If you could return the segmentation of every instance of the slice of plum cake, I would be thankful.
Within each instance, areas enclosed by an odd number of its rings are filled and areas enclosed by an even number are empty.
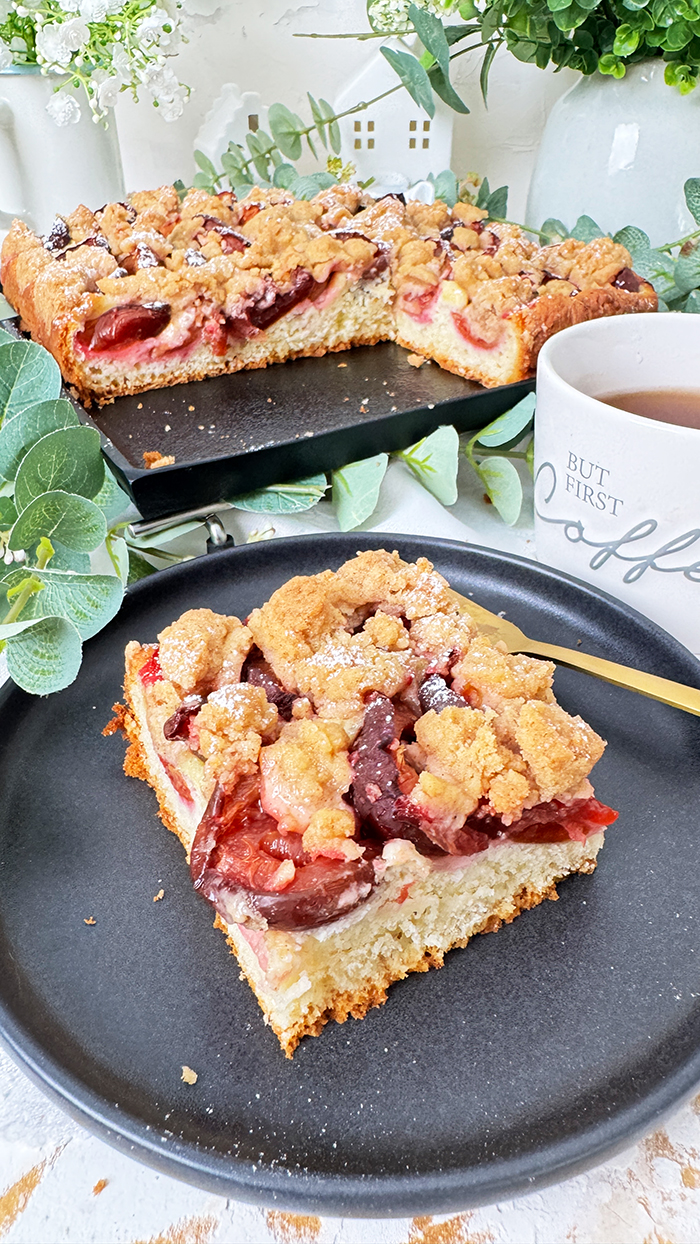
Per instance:
[[[116,721],[130,740],[124,770],[150,783],[158,797],[161,819],[184,843],[195,888],[210,905],[287,1056],[291,1056],[300,1039],[385,1001],[387,986],[413,972],[441,965],[446,952],[556,894],[555,883],[572,872],[593,872],[606,827],[618,815],[596,799],[587,776],[605,746],[593,729],[558,706],[551,689],[553,664],[506,651],[480,634],[430,562],[404,563],[395,552],[363,552],[336,570],[290,580],[245,621],[202,608],[190,610],[160,633],[157,644],[130,643],[126,649],[125,706],[116,706]]]

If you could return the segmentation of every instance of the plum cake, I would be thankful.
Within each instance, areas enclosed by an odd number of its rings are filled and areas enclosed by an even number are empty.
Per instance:
[[[553,332],[583,320],[621,313],[656,310],[654,288],[634,273],[629,253],[609,237],[538,247],[515,225],[488,221],[485,212],[469,204],[407,202],[394,193],[375,200],[350,184],[325,189],[310,201],[295,200],[286,190],[255,188],[239,202],[231,192],[189,191],[182,202],[171,185],[92,211],[82,206],[65,218],[57,217],[51,231],[41,238],[16,219],[5,240],[0,261],[1,284],[31,335],[54,355],[66,380],[85,404],[109,402],[116,396],[361,345],[391,339],[446,369],[489,386],[508,383],[532,375],[540,347]]]
[[[591,873],[615,812],[595,798],[588,776],[605,743],[579,716],[571,716],[554,700],[552,663],[508,652],[482,635],[428,560],[405,563],[396,552],[363,552],[335,570],[292,579],[245,619],[192,608],[158,634],[157,643],[130,642],[126,650],[125,701],[107,731],[122,728],[129,741],[124,770],[153,786],[163,821],[185,846],[194,887],[208,902],[285,1053],[290,1057],[302,1036],[318,1034],[327,1021],[358,1017],[385,1001],[387,986],[411,973],[442,965],[444,954],[556,894],[555,884],[571,872]]]

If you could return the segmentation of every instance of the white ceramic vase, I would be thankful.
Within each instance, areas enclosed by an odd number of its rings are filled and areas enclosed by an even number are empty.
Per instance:
[[[570,229],[581,214],[589,215],[605,230],[613,233],[628,223],[644,228],[654,245],[663,245],[696,227],[684,204],[683,185],[687,178],[700,175],[700,88],[685,96],[664,82],[664,62],[655,58],[630,67],[622,80],[596,73],[582,79],[555,103],[547,121],[530,186],[525,223],[537,229],[548,216],[560,219]]]
[[[15,217],[20,217],[34,230],[43,233],[49,229],[56,213],[69,214],[80,202],[93,209],[124,197],[124,181],[116,126],[113,116],[107,129],[94,123],[87,103],[81,105],[81,117],[76,123],[58,127],[45,108],[61,78],[55,75],[42,75],[36,66],[11,68],[0,72],[0,239]]]

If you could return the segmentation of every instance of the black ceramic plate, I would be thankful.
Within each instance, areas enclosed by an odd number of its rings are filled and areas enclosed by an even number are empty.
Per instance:
[[[333,470],[381,452],[390,453],[407,448],[442,425],[454,425],[460,432],[482,428],[534,389],[534,379],[488,389],[429,364],[416,369],[408,363],[408,351],[386,342],[314,358],[302,358],[264,369],[244,371],[121,398],[89,412],[73,401],[80,418],[100,431],[103,451],[116,477],[146,520],[221,502],[265,486]],[[175,456],[174,464],[154,470],[144,468],[144,450]],[[20,336],[16,319],[0,323],[1,327]]]
[[[491,1201],[571,1175],[629,1143],[700,1082],[700,957],[697,888],[700,871],[700,719],[562,668],[555,685],[564,708],[581,714],[610,741],[595,774],[598,796],[620,810],[594,875],[564,880],[558,903],[545,903],[498,932],[449,955],[445,967],[392,986],[387,1005],[302,1043],[292,1062],[285,1060],[213,922],[211,910],[192,890],[180,843],[160,825],[149,788],[122,775],[123,741],[99,734],[120,691],[123,646],[130,637],[147,641],[188,606],[245,614],[290,575],[337,565],[360,548],[397,547],[407,559],[427,552],[456,588],[511,616],[534,636],[586,650],[698,686],[700,666],[676,641],[624,606],[565,576],[517,558],[448,542],[388,536],[347,535],[278,540],[213,555],[139,583],[110,627],[88,644],[76,686],[43,701],[6,686],[0,700],[0,1032],[11,1054],[82,1122],[116,1145],[155,1166],[227,1196],[331,1214],[402,1214],[440,1212]],[[194,1087],[180,1082],[183,1063],[199,1073]]]

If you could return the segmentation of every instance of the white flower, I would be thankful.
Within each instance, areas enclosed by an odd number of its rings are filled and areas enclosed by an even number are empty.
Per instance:
[[[121,90],[121,82],[119,78],[115,76],[110,76],[100,83],[97,90],[97,98],[100,109],[104,111],[105,109],[115,107]]]
[[[46,110],[57,125],[62,126],[79,122],[81,115],[80,105],[74,95],[69,93],[65,88],[53,94],[46,106]]]
[[[121,6],[121,0],[78,0],[80,16],[87,22],[100,22],[104,21],[107,15],[115,13]],[[72,4],[77,0],[70,0]]]
[[[69,64],[73,53],[78,51],[88,42],[90,35],[88,27],[80,18],[74,17],[63,23],[52,23],[43,25],[37,32],[36,41],[37,52],[49,66],[58,65],[65,68]]]
[[[0,71],[7,69],[13,64],[13,56],[11,50],[7,44],[0,40]]]
[[[12,6],[9,0],[0,0],[0,23],[4,23],[12,10]]]
[[[131,59],[125,49],[120,45],[115,43],[111,45],[107,49],[111,58],[111,66],[113,75],[119,80],[120,85],[130,85],[133,77],[133,64]]]
[[[182,114],[188,94],[187,89],[179,83],[174,73],[170,69],[155,63],[151,63],[141,68],[139,77],[158,105],[160,113],[164,120],[169,121],[177,120]]]
[[[163,8],[155,8],[140,22],[135,31],[136,38],[144,49],[157,48],[167,54],[172,54],[176,51],[180,41],[180,33],[175,19]]]

